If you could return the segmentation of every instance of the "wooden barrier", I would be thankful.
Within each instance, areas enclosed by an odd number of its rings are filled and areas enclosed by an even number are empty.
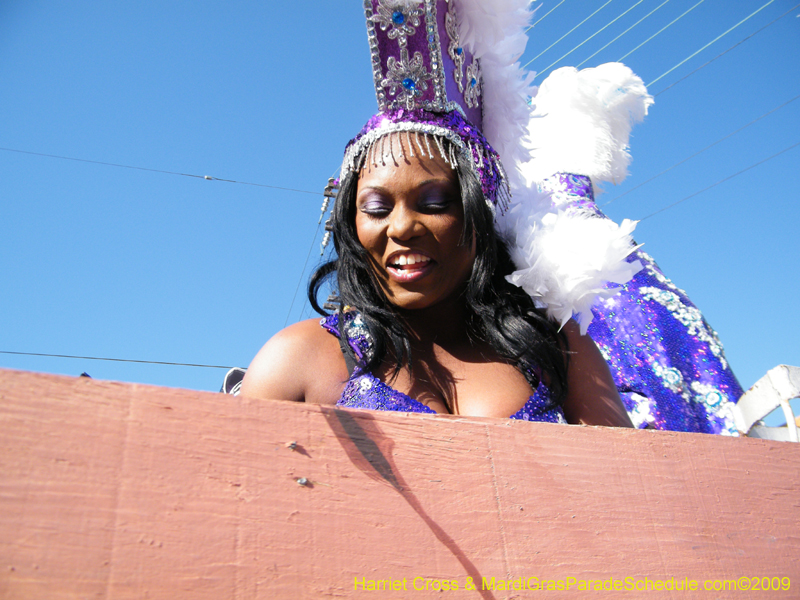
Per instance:
[[[567,426],[494,419],[353,411],[231,397],[218,394],[0,370],[0,598],[150,598],[154,599],[413,598],[765,598],[800,597],[799,493],[800,444],[693,434]],[[731,586],[783,586],[790,577],[789,591],[731,591]],[[662,586],[690,591],[635,591]]]

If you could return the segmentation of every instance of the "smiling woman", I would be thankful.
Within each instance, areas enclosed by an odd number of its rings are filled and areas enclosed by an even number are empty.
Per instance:
[[[266,344],[249,368],[241,392],[246,395],[363,408],[515,418],[529,420],[630,426],[606,365],[592,341],[578,334],[576,325],[570,321],[562,331],[539,310],[528,295],[505,279],[515,269],[493,226],[493,204],[486,199],[470,153],[451,142],[425,133],[418,141],[394,131],[363,146],[354,163],[361,168],[346,173],[333,212],[333,225],[337,259],[319,268],[310,285],[310,301],[319,310],[316,296],[323,280],[334,275],[343,310],[322,320],[301,322],[281,332]],[[391,117],[393,124],[402,124],[408,113]],[[417,112],[410,124],[425,116]]]
[[[391,154],[365,166],[358,180],[355,221],[358,240],[367,252],[374,272],[387,299],[398,308],[411,309],[426,308],[462,291],[471,271],[475,256],[475,241],[464,239],[464,214],[456,172],[437,154],[430,158],[405,158],[410,152],[400,134],[392,134],[389,148],[397,145],[403,158],[399,161]]]
[[[480,130],[487,125],[506,156],[518,159],[522,120],[527,119],[526,77],[514,63],[516,52],[507,34],[506,16],[521,28],[529,15],[522,0],[508,5],[510,13],[493,22],[479,4],[441,0],[370,0],[365,6],[379,110],[347,146],[331,220],[336,257],[316,270],[309,285],[309,301],[324,318],[297,323],[274,336],[253,360],[242,384],[242,395],[361,408],[498,417],[543,421],[632,426],[605,361],[590,338],[579,334],[579,326],[567,317],[558,322],[524,290],[508,280],[516,269],[500,233],[513,185],[520,183],[505,173],[499,154]],[[324,313],[316,297],[325,281],[330,281],[341,306],[333,315]],[[479,19],[469,31],[484,31],[482,39],[462,44],[459,8]],[[483,97],[483,78],[494,81],[494,107]],[[518,195],[549,206],[549,199],[530,188]],[[506,107],[498,111],[496,98],[505,96]],[[474,53],[482,47],[481,63]],[[571,315],[571,303],[561,305]],[[504,56],[491,54],[496,46]]]

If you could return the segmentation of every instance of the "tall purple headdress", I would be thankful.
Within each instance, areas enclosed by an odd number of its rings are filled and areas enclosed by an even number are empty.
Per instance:
[[[364,5],[379,111],[347,146],[341,173],[358,171],[370,158],[375,143],[390,134],[398,134],[407,141],[405,146],[413,157],[415,151],[424,157],[436,152],[455,169],[457,152],[467,156],[481,184],[483,192],[490,207],[504,210],[508,203],[508,182],[499,157],[482,133],[482,79],[479,61],[461,41],[459,33],[459,17],[455,0],[365,0]]]
[[[558,124],[550,136],[542,135],[542,128],[574,94],[569,90],[554,105],[541,98],[547,114],[535,112],[540,99],[532,82],[534,74],[526,72],[517,61],[525,49],[531,16],[530,0],[363,0],[379,111],[347,146],[341,173],[356,172],[368,162],[383,161],[384,151],[439,155],[454,167],[456,153],[467,157],[480,181],[487,202],[495,211],[495,228],[505,241],[517,268],[507,279],[525,290],[550,317],[564,324],[572,315],[579,315],[583,331],[591,320],[591,306],[598,296],[607,297],[606,283],[624,284],[635,274],[638,267],[625,261],[633,248],[631,238],[632,222],[621,226],[560,209],[538,171],[547,175],[573,168],[576,142],[570,128]],[[610,135],[607,121],[627,122],[627,115],[607,118],[608,106],[597,111],[603,122],[583,118],[580,108],[571,107],[563,122],[587,123],[586,129],[604,141]],[[622,95],[632,102],[647,105],[646,89],[633,85],[627,71],[598,87],[607,91],[638,89]],[[605,170],[620,171],[602,155],[596,162]],[[618,137],[620,149],[627,145],[627,133]],[[389,134],[400,136],[402,144],[395,143]],[[545,89],[557,71],[541,85]],[[323,249],[330,237],[330,229],[323,240]],[[330,185],[325,196],[335,195]],[[558,161],[548,160],[557,151]]]

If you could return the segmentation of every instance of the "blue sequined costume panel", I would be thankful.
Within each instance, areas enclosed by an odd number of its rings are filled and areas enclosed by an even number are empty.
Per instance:
[[[628,258],[629,262],[640,261],[644,268],[616,295],[593,307],[593,320],[588,330],[608,364],[623,401],[635,426],[642,427],[649,425],[658,429],[737,435],[730,408],[742,394],[741,387],[728,365],[719,339],[687,295],[667,278],[648,254],[638,249]],[[548,179],[541,187],[553,193],[554,209],[587,212],[599,218],[607,218],[595,204],[589,177],[559,174]]]
[[[337,405],[344,407],[405,412],[436,413],[432,409],[407,395],[394,389],[368,372],[362,372],[357,366],[351,376]],[[541,381],[534,393],[519,411],[509,417],[513,419],[557,423],[566,423],[561,407],[553,407],[549,389]],[[352,309],[344,312],[344,332],[348,342],[360,361],[365,359],[373,349],[368,329],[360,313]],[[321,319],[321,324],[328,332],[339,337],[339,313]]]

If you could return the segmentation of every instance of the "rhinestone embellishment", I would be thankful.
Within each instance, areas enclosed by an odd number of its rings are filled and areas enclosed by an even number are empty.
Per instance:
[[[463,49],[460,45],[455,8],[455,3],[450,3],[448,10],[445,16],[445,28],[450,40],[448,48],[448,53],[455,65],[454,73],[454,78],[460,93],[464,93],[463,75],[464,61]]]
[[[381,82],[381,86],[398,100],[405,103],[409,108],[413,108],[415,98],[419,97],[428,87],[427,83],[432,77],[425,67],[423,61],[423,55],[419,52],[415,52],[413,58],[409,60],[407,49],[402,48],[400,60],[390,56],[387,62],[387,75]]]
[[[373,14],[371,18],[372,22],[380,26],[381,30],[386,31],[389,27],[393,28],[388,33],[389,39],[396,39],[401,49],[405,49],[407,45],[407,38],[414,35],[420,23],[420,18],[423,14],[423,10],[420,6],[422,0],[379,0],[377,7],[377,14]]]
[[[480,69],[477,61],[474,60],[466,69],[466,77],[469,81],[469,85],[464,91],[464,100],[468,107],[473,108],[478,107],[478,99],[481,94],[481,88],[480,84],[481,76]]]

